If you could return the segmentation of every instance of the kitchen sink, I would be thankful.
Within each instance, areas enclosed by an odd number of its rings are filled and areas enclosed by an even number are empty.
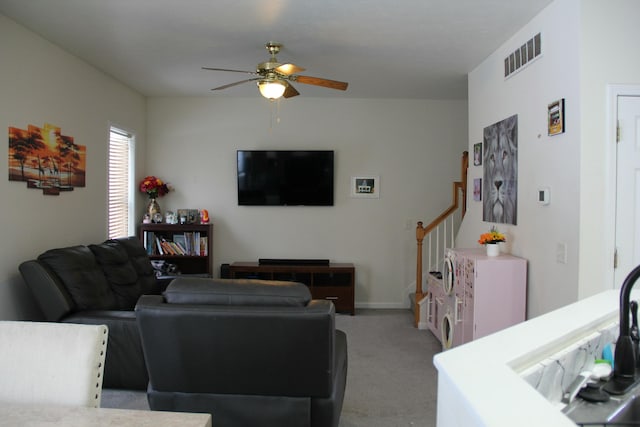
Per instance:
[[[636,386],[626,394],[618,396],[613,396],[606,402],[594,403],[586,401],[580,398],[576,398],[573,402],[565,407],[562,412],[579,426],[599,427],[640,426],[640,386]]]
[[[640,399],[638,395],[634,395],[628,400],[615,412],[606,421],[612,425],[630,425],[640,426]]]
[[[579,426],[640,426],[640,377],[638,351],[638,345],[640,338],[638,319],[639,302],[630,300],[630,294],[633,287],[640,278],[640,264],[628,274],[623,283],[620,292],[620,332],[616,342],[614,359],[615,371],[610,380],[605,382],[589,383],[577,393],[579,397],[583,397],[592,403],[575,398],[577,389],[582,387],[591,375],[579,375],[570,386],[563,397],[563,402],[569,403],[562,411]],[[631,314],[632,324],[628,321]]]

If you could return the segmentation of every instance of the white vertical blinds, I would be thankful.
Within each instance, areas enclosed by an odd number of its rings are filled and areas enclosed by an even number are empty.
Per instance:
[[[130,228],[130,201],[132,197],[129,190],[132,188],[130,171],[132,136],[126,132],[116,128],[112,127],[110,134],[108,169],[108,238],[112,238],[125,237],[131,235]]]

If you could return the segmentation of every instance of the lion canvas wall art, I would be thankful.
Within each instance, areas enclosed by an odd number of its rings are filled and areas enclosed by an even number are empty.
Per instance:
[[[483,144],[484,148],[483,157],[484,170],[483,175],[483,221],[517,225],[517,149],[518,131],[517,114],[498,122],[485,128],[484,127]]]

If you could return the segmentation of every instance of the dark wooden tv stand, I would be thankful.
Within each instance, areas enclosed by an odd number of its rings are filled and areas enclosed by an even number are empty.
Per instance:
[[[235,262],[230,265],[229,270],[231,278],[248,278],[268,280],[296,281],[306,284],[309,288],[314,299],[326,299],[333,302],[337,312],[347,312],[354,316],[355,311],[354,304],[355,269],[352,263],[330,263],[326,265],[266,265],[255,262]]]

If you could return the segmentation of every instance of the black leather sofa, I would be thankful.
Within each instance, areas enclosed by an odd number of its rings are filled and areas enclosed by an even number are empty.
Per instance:
[[[346,385],[347,367],[347,339],[343,332],[335,329],[333,304],[325,300],[312,300],[308,287],[301,283],[254,280],[179,278],[173,280],[162,295],[145,295],[140,298],[135,309],[150,379],[147,394],[151,410],[212,413],[216,427],[252,426],[257,427],[338,427]]]
[[[137,389],[142,390],[147,388],[148,377],[134,310],[135,305],[141,295],[159,292],[155,274],[144,247],[136,237],[108,240],[100,244],[82,245],[48,250],[34,259],[20,263],[19,270],[47,321],[89,324],[106,324],[109,329],[103,384],[105,388]]]

